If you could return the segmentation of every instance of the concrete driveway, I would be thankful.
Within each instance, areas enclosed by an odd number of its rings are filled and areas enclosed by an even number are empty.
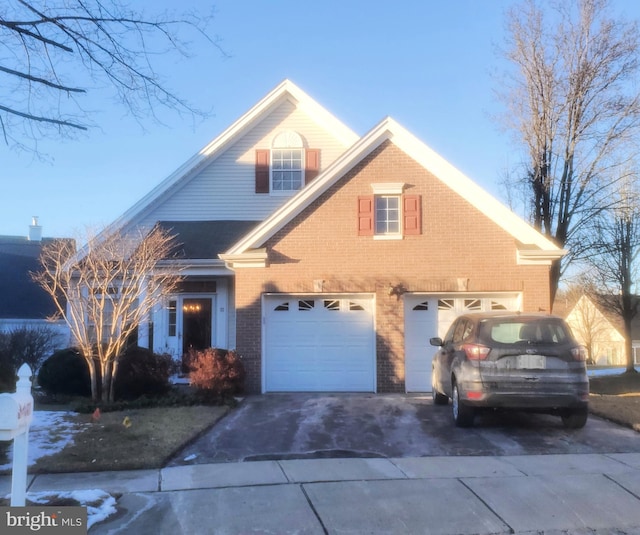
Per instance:
[[[565,430],[559,417],[518,413],[493,414],[477,417],[474,428],[460,429],[452,425],[451,406],[433,406],[430,395],[373,394],[304,394],[297,393],[250,396],[211,429],[169,461],[169,466],[209,463],[317,458],[370,457],[391,458],[436,456],[489,456],[586,453],[621,453],[640,452],[640,441],[637,432],[594,417],[590,418],[585,428],[578,430]]]

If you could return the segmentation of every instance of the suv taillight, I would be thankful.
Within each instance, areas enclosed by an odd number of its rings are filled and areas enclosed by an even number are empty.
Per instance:
[[[490,351],[490,348],[482,345],[476,344],[463,344],[462,348],[465,352],[466,355],[469,360],[482,360],[486,359]]]
[[[587,353],[586,349],[582,346],[578,346],[571,349],[571,353],[574,360],[579,361],[586,361],[587,359]]]

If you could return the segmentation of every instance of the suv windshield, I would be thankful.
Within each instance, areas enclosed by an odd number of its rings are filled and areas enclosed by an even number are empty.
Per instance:
[[[487,320],[480,323],[480,337],[485,343],[496,344],[534,344],[557,345],[566,343],[572,338],[563,323],[549,318],[544,319],[500,320]]]

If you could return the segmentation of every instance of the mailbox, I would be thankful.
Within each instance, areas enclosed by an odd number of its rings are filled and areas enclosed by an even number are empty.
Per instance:
[[[28,429],[32,419],[33,413],[33,399],[30,394],[22,392],[18,392],[11,394],[0,394],[0,440],[11,440],[16,436],[23,433]]]
[[[0,440],[13,440],[13,461],[11,495],[11,506],[24,506],[26,502],[26,487],[28,456],[27,458],[29,428],[33,415],[33,398],[30,392],[31,388],[30,378],[32,373],[28,365],[24,363],[18,371],[18,381],[16,385],[16,392],[12,394],[0,394]]]

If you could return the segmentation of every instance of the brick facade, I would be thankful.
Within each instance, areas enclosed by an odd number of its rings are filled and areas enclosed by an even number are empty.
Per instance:
[[[252,392],[261,391],[261,299],[264,292],[293,293],[315,293],[320,284],[324,293],[375,293],[377,341],[377,387],[379,392],[404,392],[404,313],[402,296],[389,295],[389,288],[395,286],[407,292],[463,292],[470,294],[484,292],[520,292],[523,297],[523,310],[528,311],[549,310],[549,267],[544,265],[517,265],[515,238],[387,140],[263,245],[267,248],[269,261],[266,268],[240,268],[235,271],[237,350],[243,355],[247,369],[247,389]],[[405,183],[404,193],[421,196],[422,233],[395,240],[377,240],[370,236],[357,236],[357,198],[372,193],[371,183]]]

